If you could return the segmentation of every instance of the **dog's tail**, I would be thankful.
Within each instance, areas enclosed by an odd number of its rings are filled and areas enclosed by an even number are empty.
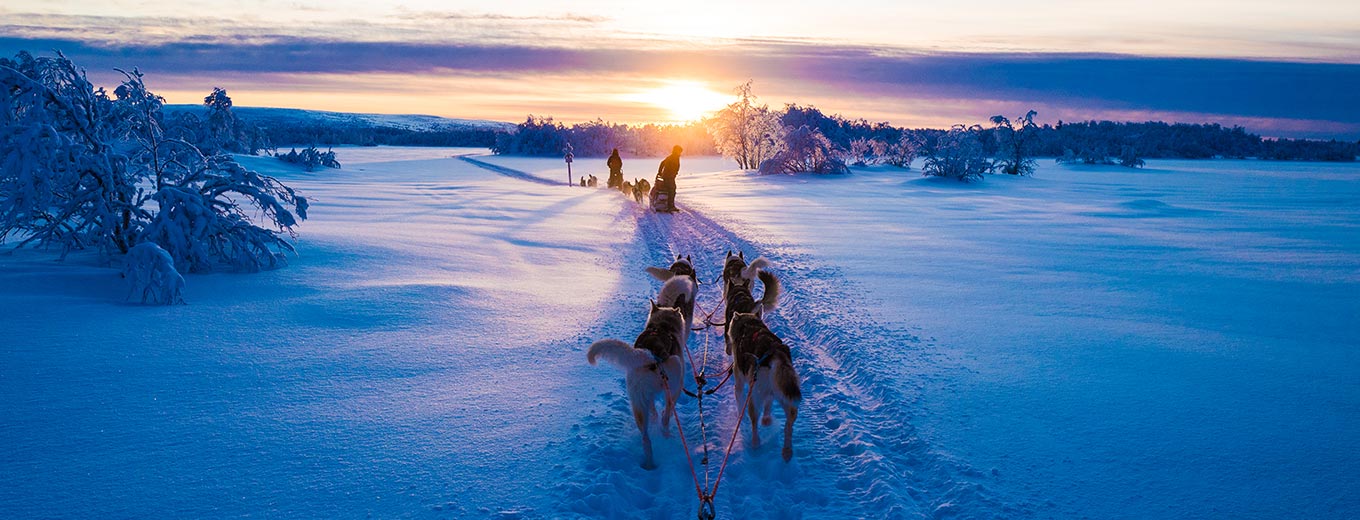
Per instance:
[[[675,275],[670,270],[657,267],[647,267],[645,271],[664,283]]]
[[[748,280],[752,280],[756,278],[758,272],[761,271],[768,270],[772,263],[766,258],[762,256],[752,261],[742,270],[741,275],[744,278]]]
[[[760,303],[762,314],[774,310],[777,306],[781,290],[780,282],[774,274],[764,270],[760,270],[757,274],[763,285],[763,293]]]
[[[795,404],[801,401],[802,396],[799,379],[797,374],[793,367],[788,363],[780,360],[773,363],[773,383],[781,400],[787,404]]]
[[[594,342],[587,351],[587,360],[592,365],[596,365],[597,359],[601,358],[627,371],[642,367],[654,361],[653,356],[645,350],[637,349],[618,339],[605,339]]]
[[[657,300],[660,305],[671,306],[686,308],[686,305],[694,301],[694,295],[695,289],[694,282],[686,276],[679,276],[668,279],[662,287],[658,296]]]

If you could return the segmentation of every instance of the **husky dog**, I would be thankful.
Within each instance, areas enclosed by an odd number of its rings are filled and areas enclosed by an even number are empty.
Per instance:
[[[588,177],[587,186],[590,187],[597,187],[597,177],[593,175],[589,175]]]
[[[747,264],[741,251],[735,256],[728,250],[724,263],[722,278],[724,284],[723,293],[726,302],[725,323],[730,323],[733,315],[738,312],[748,313],[759,312],[763,314],[774,309],[777,305],[780,292],[780,285],[777,277],[768,271],[770,263],[766,258],[761,257]],[[752,281],[758,277],[762,283],[764,291],[760,300],[756,300],[752,293]],[[729,340],[727,353],[731,354],[731,345]]]
[[[587,178],[585,177],[581,177],[579,183],[580,187],[587,187]]]
[[[635,183],[635,193],[634,195],[635,199],[638,203],[642,203],[650,197],[651,189],[650,183],[645,179],[638,179]]]
[[[687,255],[677,255],[675,260],[668,269],[664,269],[657,267],[649,267],[644,270],[659,280],[664,282],[675,276],[687,276],[698,285],[699,283],[693,264],[691,257]]]
[[[632,189],[631,195],[638,204],[643,204],[647,196],[647,192],[643,191],[643,179],[635,179]]]
[[[745,386],[753,379],[747,412],[751,425],[751,449],[758,449],[760,442],[757,422],[758,410],[764,409],[761,425],[772,424],[771,408],[774,401],[778,401],[785,412],[784,439],[781,455],[786,462],[792,458],[791,436],[793,424],[797,416],[801,395],[799,379],[793,366],[789,347],[765,325],[761,318],[761,312],[754,313],[735,313],[727,328],[728,333],[733,340],[731,344],[734,389],[737,400],[747,399]]]
[[[655,402],[658,397],[664,398],[665,406],[661,414],[662,433],[669,437],[669,420],[675,409],[676,400],[682,389],[683,365],[682,348],[689,332],[679,308],[660,306],[653,301],[645,328],[631,346],[618,339],[607,339],[596,341],[587,350],[587,360],[593,366],[600,357],[625,370],[625,383],[634,420],[642,436],[643,456],[642,468],[655,469],[648,424],[655,413]]]
[[[622,193],[626,196],[632,196],[634,192],[634,188],[633,184],[626,181],[623,181],[619,188]]]
[[[655,267],[646,268],[647,272],[664,283],[658,296],[658,302],[663,305],[672,305],[680,309],[686,320],[687,329],[692,329],[694,321],[694,308],[698,282],[689,257],[683,257],[678,254],[676,260],[668,270]]]

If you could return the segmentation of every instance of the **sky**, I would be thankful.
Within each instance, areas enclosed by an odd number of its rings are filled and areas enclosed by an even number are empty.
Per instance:
[[[237,104],[380,113],[416,113],[514,122],[529,114],[553,116],[562,121],[678,122],[701,117],[731,100],[733,87],[751,79],[762,103],[815,105],[825,112],[912,127],[946,127],[955,123],[981,123],[996,113],[1014,117],[1034,108],[1042,122],[1091,119],[1217,122],[1272,136],[1360,139],[1360,2],[1349,0],[1303,1],[1069,0],[937,2],[848,0],[711,2],[517,1],[331,1],[151,2],[143,0],[8,0],[0,6],[0,53],[63,51],[104,85],[117,83],[115,67],[145,71],[149,86],[173,103],[197,103],[214,87],[226,88]]]

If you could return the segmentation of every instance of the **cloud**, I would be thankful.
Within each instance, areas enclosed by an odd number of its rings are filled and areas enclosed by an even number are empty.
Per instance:
[[[474,43],[346,41],[331,38],[269,36],[247,42],[183,41],[139,45],[84,42],[69,38],[0,38],[0,52],[59,49],[91,71],[136,66],[152,75],[291,78],[294,83],[309,75],[323,75],[343,84],[345,75],[480,78],[529,82],[546,77],[574,77],[607,94],[611,78],[695,78],[728,86],[753,77],[765,99],[816,104],[832,111],[845,107],[845,116],[875,119],[890,113],[897,124],[910,124],[911,114],[933,114],[928,120],[979,121],[1000,110],[1021,113],[1027,107],[1041,108],[1041,117],[1086,114],[1096,119],[1143,114],[1175,115],[1185,121],[1229,120],[1253,122],[1253,130],[1270,133],[1273,120],[1285,135],[1335,135],[1354,139],[1360,131],[1360,64],[1296,63],[1231,59],[1146,57],[1118,55],[1001,53],[940,53],[780,40],[745,40],[722,45],[692,46],[639,45],[633,48],[582,48]],[[552,92],[542,92],[542,103],[550,107]],[[1322,132],[1306,132],[1309,121]]]

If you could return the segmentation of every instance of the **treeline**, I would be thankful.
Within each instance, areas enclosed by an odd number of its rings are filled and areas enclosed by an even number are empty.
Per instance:
[[[292,123],[272,121],[256,124],[263,136],[271,142],[282,145],[302,144],[331,146],[344,145],[376,146],[380,145],[399,146],[480,147],[489,148],[495,144],[498,132],[490,130],[416,130],[387,127],[355,126],[339,125],[333,123],[305,122]],[[249,118],[242,116],[241,120],[254,124]]]
[[[1174,159],[1253,158],[1272,160],[1355,161],[1360,154],[1360,142],[1289,139],[1266,139],[1239,126],[1225,127],[1216,123],[1205,124],[1092,121],[1069,123],[1059,122],[1055,125],[1046,124],[1033,127],[1028,145],[1033,155],[1053,158],[1072,157],[1119,156],[1128,146],[1138,158]],[[922,153],[933,153],[940,137],[949,133],[944,129],[907,129],[894,127],[885,123],[871,123],[863,119],[848,119],[838,115],[826,115],[814,107],[789,104],[780,118],[784,126],[794,128],[805,125],[819,131],[840,149],[849,150],[854,141],[861,139],[890,143],[897,142],[905,136],[920,143]],[[1005,139],[1000,133],[1005,131],[992,126],[980,128],[978,137],[985,154],[995,155]]]
[[[529,115],[524,122],[519,124],[514,132],[498,134],[491,148],[494,153],[504,155],[560,156],[569,148],[574,155],[595,157],[609,155],[614,148],[632,156],[665,156],[675,144],[682,146],[688,155],[709,155],[717,153],[713,139],[702,122],[685,125],[663,125],[649,124],[640,126],[612,123],[599,120],[567,126],[549,117]]]

